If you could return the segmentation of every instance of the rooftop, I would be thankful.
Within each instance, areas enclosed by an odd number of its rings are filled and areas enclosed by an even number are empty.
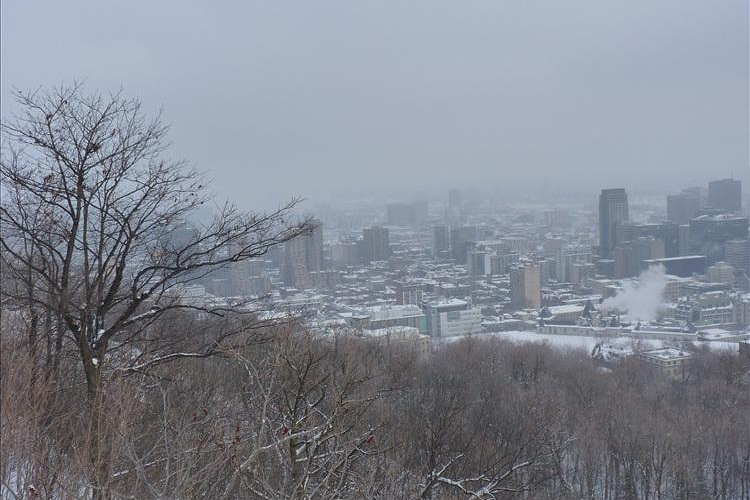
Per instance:
[[[564,305],[552,306],[548,307],[549,312],[553,315],[583,312],[585,306],[574,304],[568,304]]]
[[[644,351],[640,353],[643,356],[664,360],[687,359],[693,357],[689,352],[675,348],[668,347],[666,348],[656,349]]]
[[[429,305],[432,307],[442,307],[463,306],[467,306],[469,302],[459,299],[452,298],[454,299],[445,299],[434,302]]]
[[[377,337],[396,336],[404,338],[406,337],[423,338],[429,338],[429,336],[420,333],[418,328],[401,326],[396,327],[384,328],[377,329],[363,330],[361,335],[371,337]]]
[[[671,257],[651,259],[644,260],[644,262],[660,262],[681,261],[687,259],[705,259],[706,257],[702,255],[689,255],[685,256]]]
[[[370,315],[371,321],[379,321],[413,316],[422,315],[422,311],[420,307],[416,305],[389,305],[391,306],[379,307],[372,307],[367,309],[366,313]]]

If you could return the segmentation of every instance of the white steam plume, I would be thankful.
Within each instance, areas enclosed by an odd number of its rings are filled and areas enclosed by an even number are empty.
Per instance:
[[[663,295],[667,282],[665,268],[660,265],[650,267],[642,272],[638,278],[624,282],[623,287],[616,295],[605,300],[600,307],[604,310],[618,310],[625,313],[623,317],[632,321],[655,321],[657,313],[662,303]]]

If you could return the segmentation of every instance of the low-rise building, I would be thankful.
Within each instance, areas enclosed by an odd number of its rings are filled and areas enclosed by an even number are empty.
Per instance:
[[[685,374],[686,364],[693,357],[689,352],[676,348],[668,347],[666,348],[654,349],[639,352],[637,355],[640,360],[651,365],[659,368],[667,375],[673,378],[684,378]]]
[[[394,327],[411,327],[416,328],[423,333],[427,331],[427,324],[426,317],[419,306],[411,305],[389,305],[378,307],[368,308],[363,314],[369,316],[369,329],[378,329]]]
[[[571,304],[564,304],[566,305],[551,306],[543,308],[544,318],[545,321],[553,324],[575,324],[585,309],[585,305]]]
[[[481,332],[481,313],[480,309],[470,307],[467,301],[456,299],[450,299],[442,301],[430,303],[426,305],[427,326],[430,336],[440,338],[477,333]]]
[[[708,292],[692,297],[680,299],[674,307],[672,313],[675,319],[698,326],[734,326],[734,306],[728,294],[723,291]]]
[[[707,277],[710,282],[717,283],[724,283],[731,284],[736,280],[734,275],[735,271],[733,267],[725,262],[721,261],[714,264],[707,269]]]

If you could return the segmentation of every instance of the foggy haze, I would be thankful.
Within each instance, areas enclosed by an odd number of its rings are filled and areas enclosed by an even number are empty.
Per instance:
[[[141,97],[149,110],[163,107],[165,120],[172,124],[170,155],[185,158],[214,179],[214,190],[250,209],[299,195],[315,200],[337,195],[399,194],[450,188],[594,190],[605,184],[644,189],[700,184],[711,178],[734,176],[748,179],[748,3],[742,0],[537,1],[234,2],[34,1],[9,0],[2,3],[2,104],[4,114],[15,109],[9,93],[14,86],[24,90],[85,79],[89,88],[107,91],[123,87],[127,95]]]

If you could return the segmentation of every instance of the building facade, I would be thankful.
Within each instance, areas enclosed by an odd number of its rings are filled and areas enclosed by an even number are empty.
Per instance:
[[[741,209],[742,196],[741,181],[730,178],[712,181],[708,185],[708,207],[719,209],[732,213],[739,213]]]
[[[539,264],[527,262],[512,268],[510,272],[510,284],[511,306],[516,309],[532,308],[537,309],[541,307],[541,276]]]
[[[731,240],[748,240],[748,217],[722,214],[724,215],[704,215],[692,219],[689,226],[690,250],[693,255],[705,255],[709,265],[725,259],[726,243]]]
[[[390,255],[389,235],[387,227],[373,226],[372,227],[363,229],[362,252],[363,259],[365,263],[369,263],[375,261],[387,260]]]
[[[602,189],[599,199],[599,254],[601,258],[610,259],[616,242],[616,231],[617,225],[626,222],[629,217],[627,195],[624,188]]]
[[[425,307],[426,311],[428,332],[430,336],[438,338],[473,334],[481,332],[481,313],[479,309],[471,308],[467,302],[459,299],[453,299],[444,301],[427,304]]]
[[[700,197],[696,194],[688,194],[684,193],[680,194],[667,196],[667,217],[669,221],[679,225],[684,224],[688,224],[691,218],[695,217],[700,208]]]
[[[323,248],[322,225],[319,220],[313,220],[314,228],[310,233],[297,236],[284,244],[284,259],[282,267],[282,280],[285,285],[303,289],[313,288],[314,284],[311,273],[321,271],[323,264]]]

